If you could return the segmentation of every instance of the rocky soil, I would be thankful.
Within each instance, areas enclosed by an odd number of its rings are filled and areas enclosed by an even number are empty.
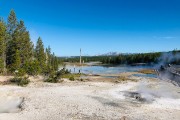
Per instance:
[[[0,88],[0,120],[180,120],[180,88],[175,86],[170,83],[165,82],[157,80],[152,80],[145,78],[134,77],[138,81],[125,81],[117,83],[111,82],[101,82],[95,81],[83,82],[75,81],[71,82],[67,80],[61,83],[45,83],[38,79],[33,81],[26,87],[20,87],[12,85],[1,85]],[[146,99],[146,101],[140,101],[137,99],[124,94],[128,92],[136,92],[140,93],[142,98]],[[1,109],[3,105],[4,109]]]

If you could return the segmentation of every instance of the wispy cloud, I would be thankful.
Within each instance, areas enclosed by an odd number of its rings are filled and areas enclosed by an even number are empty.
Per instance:
[[[170,36],[159,36],[161,37],[157,36],[153,36],[153,38],[158,39],[174,39],[178,37]]]

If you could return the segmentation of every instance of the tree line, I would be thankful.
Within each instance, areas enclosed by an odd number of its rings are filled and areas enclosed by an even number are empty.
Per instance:
[[[103,63],[116,64],[121,64],[136,65],[138,63],[143,63],[148,65],[149,63],[149,65],[158,64],[163,62],[163,64],[180,64],[180,50],[172,50],[174,51],[164,52],[160,52],[146,53],[142,53],[126,55],[121,55],[121,54],[117,56],[111,57],[107,57],[107,58],[102,60],[101,62]]]
[[[128,54],[120,54],[116,56],[82,56],[82,60],[85,62],[98,61],[102,62],[104,64],[114,64],[112,65],[121,64],[134,65],[138,63],[144,63],[148,65],[158,64],[158,63],[162,62],[166,64],[170,63],[175,64],[180,64],[180,50],[172,50],[174,51],[164,52],[160,52],[146,53]],[[60,59],[64,62],[79,62],[79,57],[77,56],[77,57],[66,58],[62,58]]]
[[[44,47],[42,39],[39,37],[35,47],[34,45],[30,38],[30,34],[28,30],[27,30],[23,20],[18,21],[14,10],[11,10],[9,15],[7,19],[7,21],[4,21],[2,17],[0,20],[0,73],[3,74],[16,74],[14,73],[23,74],[33,75],[42,74],[48,74],[54,71],[57,71],[58,69],[59,60],[51,50],[50,46],[47,48]]]
[[[138,63],[140,63],[153,64],[158,62],[158,58],[160,57],[161,53],[159,52],[155,53],[147,53],[131,54],[125,55],[121,54],[117,56],[111,57],[109,57],[105,59],[102,61],[103,63],[118,64],[125,64],[132,65]]]

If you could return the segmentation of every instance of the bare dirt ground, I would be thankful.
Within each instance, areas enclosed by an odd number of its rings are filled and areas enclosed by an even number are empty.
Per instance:
[[[4,113],[0,113],[0,120],[180,120],[180,88],[175,86],[170,83],[163,82],[158,80],[151,80],[147,78],[133,77],[138,80],[137,82],[129,81],[125,81],[120,83],[108,82],[107,81],[103,82],[95,81],[83,82],[75,81],[71,82],[66,80],[62,83],[54,83],[56,84],[42,82],[40,79],[35,80],[31,78],[32,82],[26,87],[21,87],[9,85],[0,85],[0,108],[3,103],[3,99],[6,101],[7,105],[13,105],[9,107],[12,108],[19,102],[16,98],[24,98],[21,110],[10,111]],[[137,91],[143,95],[141,96],[148,100],[145,102],[139,101],[133,98],[128,97],[124,95],[127,92],[132,92]],[[15,100],[15,103],[11,102]],[[9,104],[7,101],[10,101]]]

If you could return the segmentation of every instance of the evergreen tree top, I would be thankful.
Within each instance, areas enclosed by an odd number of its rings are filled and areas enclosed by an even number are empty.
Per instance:
[[[16,28],[18,24],[15,12],[14,10],[11,10],[9,15],[8,18],[7,29],[8,27],[9,34],[13,34],[13,33]]]

